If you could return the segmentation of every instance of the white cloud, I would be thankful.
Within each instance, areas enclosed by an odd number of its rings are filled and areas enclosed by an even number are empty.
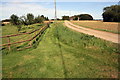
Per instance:
[[[20,16],[24,15],[28,13],[32,13],[37,16],[37,15],[41,15],[44,14],[49,16],[52,17],[53,10],[52,9],[48,9],[43,7],[40,5],[33,3],[7,3],[5,4],[0,6],[1,7],[3,8],[1,10],[0,8],[0,12],[2,12],[2,18],[1,16],[2,19],[6,18],[10,18],[8,17],[12,14],[15,14],[19,16]]]
[[[9,18],[11,14],[15,14],[19,16],[20,16],[24,15],[28,13],[32,13],[37,16],[38,15],[42,15],[42,14],[51,18],[54,18],[54,6],[53,9],[51,9],[45,8],[38,4],[32,3],[7,3],[5,4],[0,6],[1,7],[2,7],[0,10],[1,13],[2,11],[2,17],[0,17],[2,19]],[[59,19],[62,15],[67,14],[68,15],[67,11],[68,12],[69,11],[58,10],[58,12],[57,12]]]
[[[15,14],[19,16],[26,15],[28,13],[32,13],[36,16],[39,15],[43,15],[47,16],[51,19],[54,18],[54,9],[54,5],[50,5],[53,6],[53,8],[46,8],[40,5],[41,4],[33,3],[6,3],[2,5],[0,5],[0,7],[3,7],[1,8],[0,8],[0,12],[2,12],[2,16],[0,16],[0,19],[4,19],[8,18],[13,14]],[[60,16],[68,15],[73,16],[74,15],[88,13],[86,14],[90,14],[92,13],[84,12],[73,11],[65,10],[61,10],[57,9],[57,17],[60,18],[62,17]],[[94,16],[92,17],[96,17],[98,16]],[[48,2],[47,4],[49,4]]]

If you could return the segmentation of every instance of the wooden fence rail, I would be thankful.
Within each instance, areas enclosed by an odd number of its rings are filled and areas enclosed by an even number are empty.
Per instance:
[[[8,43],[0,45],[0,47],[4,46],[8,46],[9,52],[11,49],[11,45],[25,42],[34,40],[37,36],[41,35],[49,26],[49,22],[47,25],[41,28],[35,30],[31,32],[23,33],[18,34],[8,35],[0,37],[1,38],[8,38]],[[14,42],[11,43],[10,41],[10,37],[20,36],[21,35],[31,34],[34,33],[36,35],[31,38],[26,40],[25,40]],[[29,48],[31,45],[28,47],[25,48]],[[37,33],[35,32],[40,31]]]

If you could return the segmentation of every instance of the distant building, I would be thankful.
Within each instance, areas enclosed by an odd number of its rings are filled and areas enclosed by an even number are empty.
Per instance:
[[[75,16],[73,16],[69,18],[71,22],[73,19],[74,21]]]
[[[10,24],[10,19],[6,19],[1,21],[3,25],[4,24]]]
[[[10,22],[2,22],[2,24],[10,24]]]

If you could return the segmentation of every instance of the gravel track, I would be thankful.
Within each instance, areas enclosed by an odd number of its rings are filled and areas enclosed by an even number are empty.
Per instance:
[[[75,25],[72,23],[68,21],[64,21],[66,22],[64,23],[67,27],[79,32],[90,35],[94,35],[94,36],[105,40],[110,41],[114,43],[120,43],[119,39],[120,41],[120,35],[118,34],[116,34],[109,32],[102,31],[90,29],[89,28],[85,28],[81,26]]]

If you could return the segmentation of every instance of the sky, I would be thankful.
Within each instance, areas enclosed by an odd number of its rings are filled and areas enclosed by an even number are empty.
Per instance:
[[[35,16],[40,15],[44,15],[48,17],[50,18],[48,19],[53,19],[54,17],[54,2],[42,2],[29,0],[29,2],[24,0],[21,2],[20,2],[13,0],[5,0],[0,3],[0,18],[1,20],[5,19],[9,19],[9,17],[13,14],[14,14],[20,17],[21,16],[28,14],[26,13],[31,13],[35,15]],[[57,1],[57,18],[62,18],[62,16],[67,15],[65,16],[70,16],[82,14],[88,14],[92,15],[94,19],[102,19],[103,8],[109,6],[118,4],[118,2],[114,1],[116,2],[107,2],[101,1],[103,2],[98,1],[92,2],[93,1],[89,2],[86,1],[86,2],[79,1],[78,3],[77,1],[73,2],[69,1],[70,2],[65,2]]]

